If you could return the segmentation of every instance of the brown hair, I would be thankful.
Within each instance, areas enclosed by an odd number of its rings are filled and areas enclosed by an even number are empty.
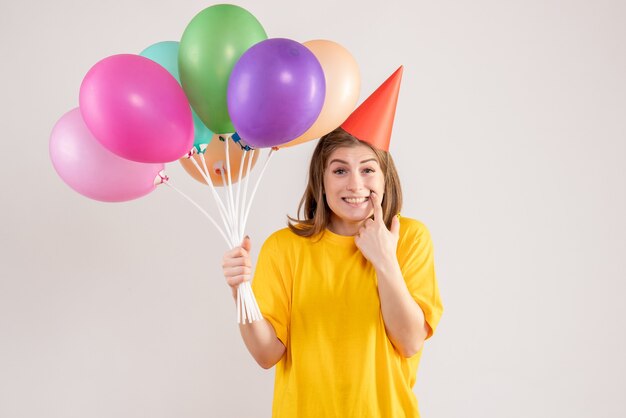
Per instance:
[[[402,205],[402,194],[400,182],[393,160],[389,152],[376,149],[355,137],[340,127],[320,138],[311,158],[308,177],[308,184],[298,207],[298,214],[295,218],[288,215],[288,227],[296,234],[303,237],[312,237],[324,231],[330,223],[331,210],[325,199],[323,183],[324,173],[331,155],[336,149],[344,147],[354,147],[358,145],[366,145],[375,153],[384,176],[384,194],[382,202],[383,215],[386,226],[390,229],[393,216],[398,214]]]

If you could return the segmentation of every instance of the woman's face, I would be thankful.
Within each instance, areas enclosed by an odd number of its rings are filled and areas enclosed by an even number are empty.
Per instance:
[[[367,145],[358,145],[353,147],[344,147],[336,149],[331,155],[327,166],[324,172],[324,189],[327,203],[331,210],[331,231],[343,235],[355,235],[362,222],[373,215],[373,207],[369,196],[371,191],[375,191],[382,202],[384,190],[384,176],[376,155]]]

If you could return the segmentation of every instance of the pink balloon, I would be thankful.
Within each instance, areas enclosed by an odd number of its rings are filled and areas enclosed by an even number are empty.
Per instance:
[[[191,109],[183,90],[174,77],[164,67],[149,59],[138,55],[122,54],[108,57],[98,62],[88,71],[80,87],[79,104],[84,121],[99,142],[112,152],[124,158],[135,161],[149,163],[174,161],[186,154],[193,146],[194,131]]]
[[[118,202],[136,199],[149,193],[155,189],[155,181],[159,172],[164,169],[163,163],[140,163],[124,159],[112,153],[105,148],[96,140],[83,121],[80,110],[75,108],[61,117],[52,130],[49,147],[50,156],[55,169],[64,182],[77,192],[92,199],[109,202]]]

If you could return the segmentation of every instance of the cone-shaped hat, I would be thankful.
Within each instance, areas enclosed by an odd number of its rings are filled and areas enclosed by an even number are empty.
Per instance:
[[[399,92],[403,70],[403,66],[400,66],[394,73],[355,110],[341,126],[348,133],[380,150],[388,151]]]

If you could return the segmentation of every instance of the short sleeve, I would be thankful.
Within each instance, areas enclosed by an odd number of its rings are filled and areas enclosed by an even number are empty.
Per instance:
[[[398,259],[405,282],[410,293],[424,313],[425,319],[432,331],[426,338],[430,338],[434,333],[443,312],[443,306],[440,296],[435,272],[433,244],[428,229],[421,222],[404,217],[406,231],[401,238],[398,248]]]
[[[290,310],[291,303],[290,298],[291,293],[289,284],[292,281],[288,275],[287,262],[285,256],[281,257],[274,237],[270,236],[263,245],[259,254],[252,283],[252,288],[259,307],[263,316],[273,327],[277,336],[286,347],[288,343]]]

